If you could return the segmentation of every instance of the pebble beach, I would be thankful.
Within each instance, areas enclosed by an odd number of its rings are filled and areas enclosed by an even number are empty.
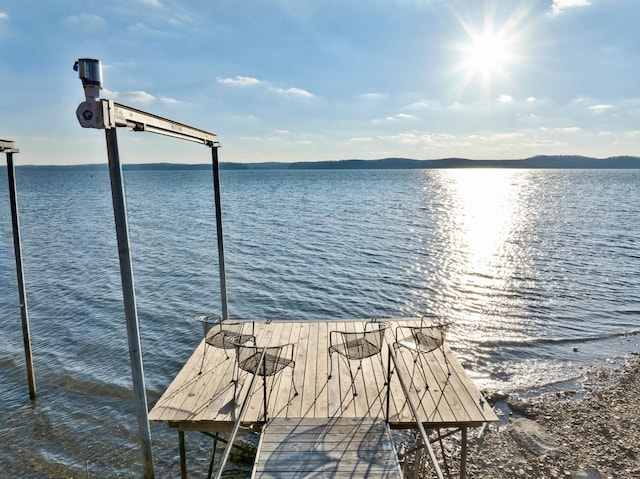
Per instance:
[[[515,398],[500,398],[509,404],[509,418],[498,425],[492,425],[471,439],[468,456],[468,478],[509,479],[513,478],[616,479],[640,479],[640,359],[637,355],[624,369],[612,371],[601,370],[586,390],[551,394],[530,400],[519,400]]]

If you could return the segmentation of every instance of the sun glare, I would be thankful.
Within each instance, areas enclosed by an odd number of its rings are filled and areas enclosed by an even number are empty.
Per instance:
[[[515,9],[511,14],[501,20],[490,11],[485,12],[482,25],[475,25],[468,22],[459,16],[458,20],[465,34],[452,48],[459,53],[457,61],[453,67],[453,72],[458,78],[457,86],[463,91],[473,83],[478,84],[484,94],[490,94],[492,85],[504,80],[510,80],[515,66],[522,61],[522,52],[517,52],[522,46],[523,38],[527,30],[525,26],[526,16],[521,9]]]
[[[496,35],[485,34],[485,35],[472,39],[472,42],[464,48],[466,56],[464,62],[473,73],[479,73],[486,75],[503,72],[510,59],[510,55],[508,42]]]

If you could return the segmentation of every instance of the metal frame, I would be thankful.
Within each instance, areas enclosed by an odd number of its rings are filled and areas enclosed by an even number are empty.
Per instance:
[[[27,374],[27,379],[30,397],[33,401],[36,397],[36,387],[32,353],[28,312],[22,257],[22,253],[17,198],[17,192],[15,176],[15,167],[13,161],[13,153],[19,153],[19,149],[14,147],[14,141],[0,140],[0,152],[6,152],[7,172],[13,233],[14,250],[20,307],[23,337]]]
[[[221,209],[218,152],[219,144],[215,134],[116,102],[112,100],[98,98],[102,83],[100,61],[91,59],[80,59],[76,64],[80,63],[80,77],[83,83],[86,101],[80,103],[75,113],[82,127],[105,130],[120,265],[124,305],[137,416],[143,459],[143,478],[150,479],[154,477],[151,439],[141,345],[129,239],[126,203],[122,169],[119,156],[116,131],[118,127],[128,127],[136,131],[145,131],[199,143],[211,148],[216,218],[216,227],[219,261],[222,314],[223,319],[228,319],[228,314]],[[90,71],[85,70],[88,63],[98,67]]]
[[[395,372],[413,416],[415,420],[416,428],[424,446],[428,453],[430,461],[434,468],[434,472],[439,479],[445,479],[436,457],[430,441],[425,429],[425,424],[420,420],[417,408],[410,399],[410,388],[411,382],[407,383],[406,379],[400,373],[399,362],[395,350],[405,346],[395,341],[394,345],[388,345],[388,362],[387,377],[386,418],[389,422],[390,406],[390,390],[392,377]],[[442,435],[440,427],[435,427],[438,435],[437,441],[440,443],[443,457],[443,463],[447,472],[447,477],[451,477],[444,448],[442,444],[442,439],[459,431],[461,434],[461,450],[459,466],[459,479],[467,479],[468,433],[468,425],[455,426],[455,431]]]
[[[419,417],[417,408],[413,403],[410,398],[409,388],[404,379],[399,373],[398,362],[394,349],[396,344],[392,346],[388,347],[388,360],[387,383],[387,422],[389,417],[389,407],[390,391],[391,377],[393,372],[392,363],[395,367],[396,373],[408,404],[415,420],[416,427],[428,452],[430,460],[438,479],[444,479],[443,475],[436,457],[423,424]]]

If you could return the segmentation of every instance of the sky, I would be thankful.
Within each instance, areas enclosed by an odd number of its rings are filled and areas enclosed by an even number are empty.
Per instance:
[[[96,58],[102,61],[104,86],[100,96],[218,134],[221,162],[310,161],[399,157],[422,159],[457,157],[476,159],[518,159],[540,154],[573,154],[600,157],[640,154],[640,36],[636,33],[640,12],[639,0],[139,0],[0,0],[0,138],[13,141],[20,151],[15,164],[70,164],[107,163],[104,132],[80,127],[74,112],[84,98],[81,82],[72,67],[77,58]],[[122,128],[117,132],[122,163],[172,162],[208,163],[211,153],[200,145]]]

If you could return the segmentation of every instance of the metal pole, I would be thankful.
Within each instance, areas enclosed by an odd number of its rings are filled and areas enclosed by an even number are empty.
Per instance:
[[[462,436],[461,440],[462,444],[461,443],[462,451],[461,449],[460,468],[460,479],[466,479],[467,475],[467,461],[468,439],[468,427],[461,427],[461,436]]]
[[[214,189],[216,224],[219,266],[222,313],[223,320],[229,319],[228,310],[225,263],[224,256],[224,250],[221,203],[219,170],[218,153],[218,145],[211,146],[212,154],[212,162]]]
[[[390,346],[388,346],[388,360],[387,381],[386,414],[386,421],[388,425],[390,418],[390,398],[391,394],[390,391],[391,377],[392,373],[391,366],[392,359],[391,358]]]
[[[127,216],[124,186],[118,148],[116,128],[106,128],[106,138],[115,222],[117,237],[125,315],[127,330],[136,409],[143,459],[143,479],[153,479],[154,475],[150,428],[148,418],[147,402],[139,326],[136,304],[134,283],[129,242]]]
[[[185,434],[183,430],[179,430],[179,439],[180,461],[181,475],[181,479],[187,479],[186,453],[185,440]]]
[[[23,338],[29,391],[29,395],[32,400],[36,398],[36,388],[32,354],[26,294],[24,283],[20,233],[16,191],[15,170],[13,160],[13,152],[7,150],[6,157],[12,220],[15,257],[19,297],[22,325]]]
[[[249,404],[252,390],[257,377],[259,374],[260,367],[265,368],[264,363],[267,347],[262,348],[262,352],[258,362],[256,365],[256,370],[252,377],[251,381],[247,390],[247,394],[243,401],[240,411],[228,440],[219,468],[215,477],[215,479],[221,479],[223,472],[231,451],[232,447],[241,425],[242,418],[244,415]],[[234,410],[236,406],[235,401],[236,400],[234,391]]]
[[[409,406],[413,416],[416,421],[416,425],[427,450],[436,475],[437,475],[438,479],[444,479],[443,475],[434,452],[430,444],[429,439],[423,424],[418,415],[418,412],[416,407],[410,399],[409,388],[406,384],[398,368],[398,360],[394,351],[389,347],[389,355],[392,360],[397,371],[396,377],[397,376],[405,396],[406,401]]]

